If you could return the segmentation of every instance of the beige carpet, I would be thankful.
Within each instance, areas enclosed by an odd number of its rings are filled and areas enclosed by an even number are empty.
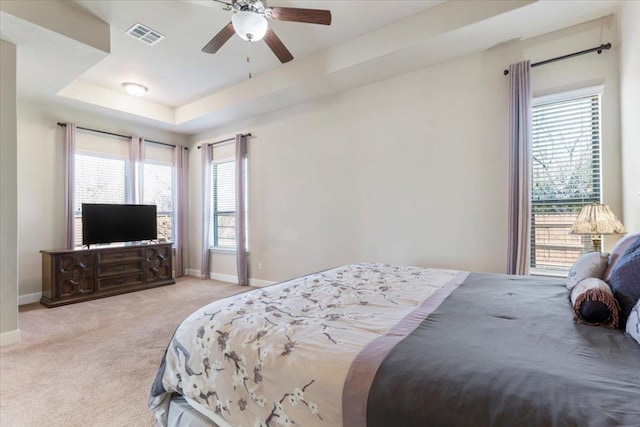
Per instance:
[[[22,333],[22,343],[0,348],[0,427],[59,426],[152,426],[153,418],[146,405],[148,391],[170,337],[181,320],[200,307],[212,301],[250,289],[214,281],[204,281],[194,278],[181,278],[173,285],[50,309],[37,304],[21,306],[18,326]]]

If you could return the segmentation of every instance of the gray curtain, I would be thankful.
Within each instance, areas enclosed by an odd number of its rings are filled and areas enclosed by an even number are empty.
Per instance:
[[[235,169],[236,177],[236,221],[235,225],[236,239],[237,273],[239,286],[249,286],[249,268],[247,248],[247,239],[246,232],[247,228],[246,201],[246,170],[247,148],[247,136],[240,134],[236,134],[236,141]]]
[[[508,229],[508,247],[507,274],[516,274],[523,275],[528,273],[530,256],[529,250],[530,240],[531,198],[531,157],[532,121],[530,71],[530,60],[510,65],[509,70],[510,84],[509,118],[510,138],[509,142],[510,160],[509,194]]]
[[[75,217],[74,213],[75,205],[75,162],[76,140],[76,125],[72,123],[66,123],[64,166],[65,172],[65,200],[66,212],[65,216],[66,220],[67,236],[67,248],[70,249],[74,248],[75,232]]]
[[[211,171],[212,147],[208,144],[203,144],[201,148],[202,187],[202,239],[201,262],[201,269],[200,273],[202,279],[210,279],[210,267],[209,244],[211,205]]]
[[[184,275],[184,249],[185,243],[186,217],[185,213],[187,208],[186,203],[186,196],[187,192],[186,185],[186,172],[187,152],[182,146],[178,145],[173,148],[174,178],[175,198],[174,205],[175,237],[174,235],[175,261],[174,268],[176,277],[180,277]]]

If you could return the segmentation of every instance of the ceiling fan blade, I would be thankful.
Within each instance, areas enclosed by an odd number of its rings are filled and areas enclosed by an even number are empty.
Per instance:
[[[293,56],[285,46],[279,38],[271,28],[269,28],[264,38],[264,41],[282,63],[286,63],[292,60]]]
[[[221,30],[202,48],[202,52],[208,53],[212,54],[217,52],[231,37],[235,32],[235,31],[231,22]]]
[[[330,25],[332,20],[331,13],[329,10],[308,9],[280,7],[267,8],[268,14],[272,19],[282,21],[288,21],[319,24],[326,25]]]

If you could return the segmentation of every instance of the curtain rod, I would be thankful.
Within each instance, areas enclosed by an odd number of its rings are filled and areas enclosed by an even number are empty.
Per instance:
[[[228,143],[232,141],[235,141],[235,137],[231,138],[229,138],[224,140],[218,141],[212,143],[208,143],[205,145],[210,146],[214,146],[223,144]],[[247,133],[242,136],[248,137],[252,137],[252,135],[251,133]],[[199,149],[201,149],[202,145],[200,145],[196,147]]]
[[[77,129],[108,135],[127,139],[131,139],[131,136],[124,135],[105,131],[76,126]],[[170,147],[176,147],[176,145],[167,143],[150,140],[145,139],[145,142],[153,143]],[[57,122],[57,125],[61,127],[66,127],[68,123],[61,122]],[[182,147],[187,150],[188,150],[188,147]]]
[[[605,50],[609,50],[612,46],[610,42],[605,44],[601,44],[600,46],[569,54],[554,58],[535,63],[531,65],[532,68],[535,67],[562,60],[581,55],[593,52],[600,54]],[[509,74],[509,70],[505,69],[503,73],[505,76]]]

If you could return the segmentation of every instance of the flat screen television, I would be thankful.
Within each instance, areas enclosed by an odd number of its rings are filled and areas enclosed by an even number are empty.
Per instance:
[[[157,240],[157,210],[156,205],[110,204],[90,204],[82,203],[82,239],[83,245],[100,244],[116,242],[129,242],[151,240]]]

